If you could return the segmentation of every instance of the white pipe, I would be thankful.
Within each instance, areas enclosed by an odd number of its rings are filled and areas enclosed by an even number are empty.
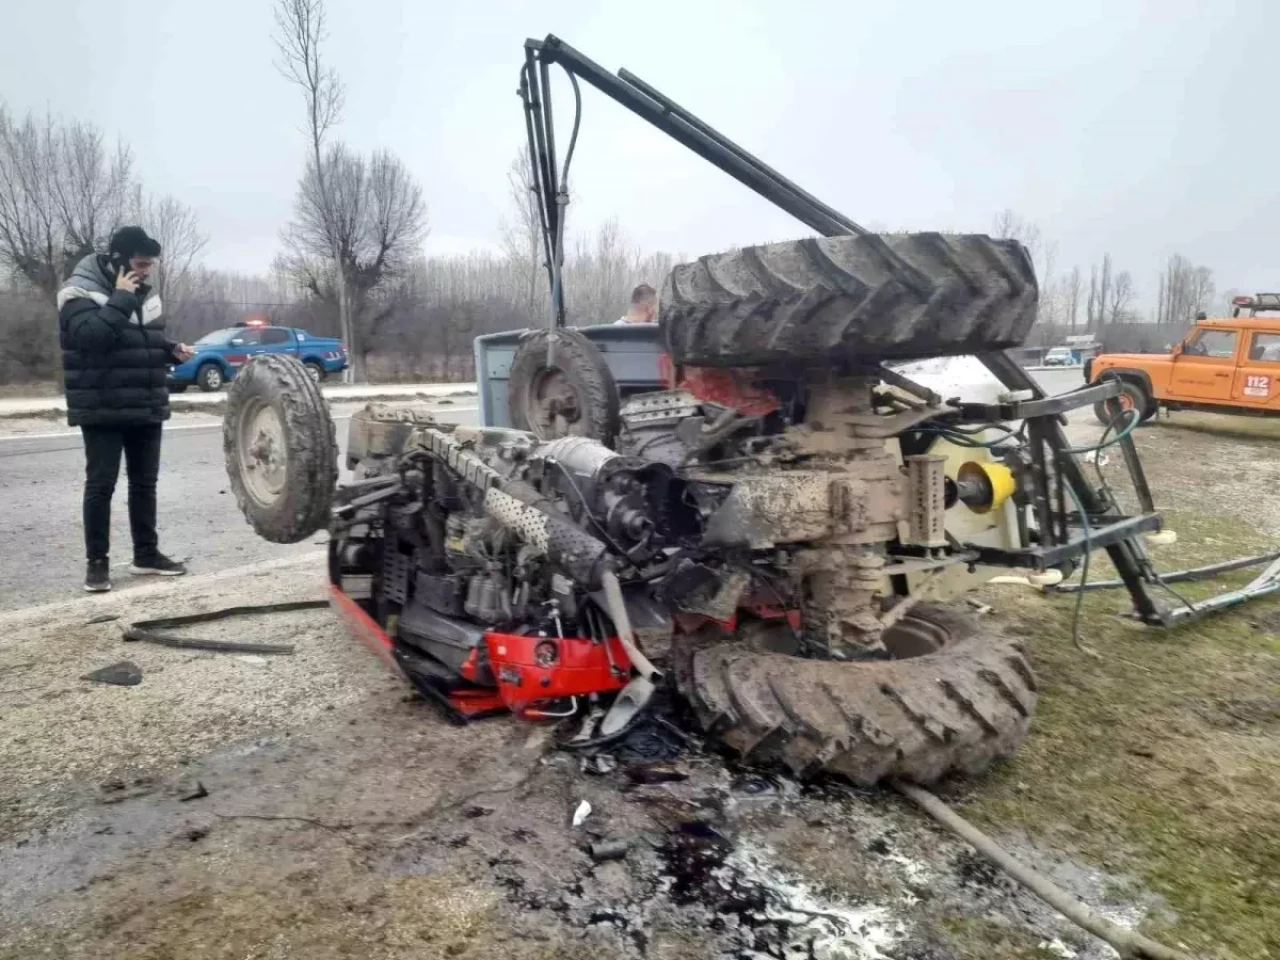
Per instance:
[[[617,630],[619,640],[631,661],[633,668],[642,676],[651,681],[661,674],[639,649],[635,642],[620,584],[612,570],[605,570],[601,576],[601,581],[610,615]]]

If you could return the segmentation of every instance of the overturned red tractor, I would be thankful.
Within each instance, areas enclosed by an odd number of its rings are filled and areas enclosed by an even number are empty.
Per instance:
[[[351,422],[346,461],[353,478],[340,484],[335,431],[319,387],[289,357],[255,357],[231,385],[225,431],[228,472],[241,509],[262,536],[291,543],[327,527],[335,606],[370,645],[459,719],[507,709],[532,717],[571,718],[577,744],[604,744],[628,734],[664,683],[671,685],[703,729],[745,757],[779,763],[802,776],[828,770],[866,784],[891,775],[927,783],[953,770],[977,772],[1020,744],[1036,704],[1036,682],[1019,643],[945,602],[1011,566],[1066,576],[1089,550],[1106,549],[1147,623],[1176,619],[1145,588],[1155,580],[1140,537],[1160,528],[1126,426],[1118,437],[1142,507],[1132,516],[1088,483],[1062,431],[1062,413],[1116,397],[1114,382],[1049,399],[1003,351],[1022,342],[1036,316],[1038,285],[1022,246],[980,235],[874,235],[825,206],[634,77],[609,74],[554,38],[528,44],[522,80],[553,301],[549,329],[527,334],[514,365],[555,381],[554,392],[511,398],[514,427],[440,424],[420,406],[370,405]],[[647,119],[811,226],[821,237],[735,251],[675,267],[662,288],[659,329],[672,382],[623,396],[606,357],[578,330],[566,327],[560,270],[565,202],[552,137],[547,67],[557,63]],[[904,361],[975,354],[1004,385],[1004,396],[968,401],[944,397],[913,379]]]

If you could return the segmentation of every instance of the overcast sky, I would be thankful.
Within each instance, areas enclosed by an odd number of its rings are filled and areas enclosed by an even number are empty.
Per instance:
[[[988,230],[997,211],[1010,207],[1059,244],[1058,269],[1087,265],[1109,251],[1151,305],[1161,262],[1174,251],[1214,268],[1219,288],[1280,289],[1280,125],[1276,121],[1278,79],[1270,51],[1280,30],[1280,4],[1270,0],[1080,0],[996,3],[978,0],[722,2],[718,0],[647,0],[633,3],[395,0],[329,0],[328,58],[346,83],[348,101],[337,135],[359,149],[388,148],[401,156],[422,181],[430,206],[432,253],[494,246],[506,199],[504,173],[524,137],[516,90],[524,38],[555,33],[611,70],[625,66],[857,221],[882,228]],[[191,203],[210,237],[206,260],[213,266],[260,272],[274,256],[304,158],[301,97],[274,70],[270,0],[158,0],[115,6],[95,0],[7,0],[0,45],[0,94],[9,106],[89,119],[130,142],[146,187]],[[695,254],[803,234],[806,229],[594,91],[587,88],[570,223],[582,230],[613,214],[642,248]],[[568,119],[569,91],[560,83],[560,119]]]

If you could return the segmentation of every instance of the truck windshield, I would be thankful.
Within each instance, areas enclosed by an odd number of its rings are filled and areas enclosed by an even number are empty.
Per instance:
[[[230,341],[237,331],[234,329],[226,329],[208,333],[194,342],[198,345],[211,346],[225,345]]]

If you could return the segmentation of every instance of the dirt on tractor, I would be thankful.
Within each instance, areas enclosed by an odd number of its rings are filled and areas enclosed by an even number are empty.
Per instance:
[[[695,957],[1096,958],[1112,956],[891,793],[827,781],[802,786],[773,771],[736,766],[692,736],[673,711],[674,731],[604,762],[553,749],[551,729],[502,718],[454,727],[353,641],[325,610],[204,628],[204,636],[294,643],[293,656],[232,656],[121,642],[120,622],[169,612],[320,596],[316,562],[304,557],[248,575],[212,577],[0,617],[0,957],[271,960],[295,957]],[[1124,594],[1085,594],[1077,630],[1091,657],[1070,642],[1077,597],[992,585],[979,592],[1001,629],[1023,638],[1041,681],[1041,706],[1023,749],[979,779],[948,781],[942,794],[1023,859],[1114,920],[1201,956],[1228,960],[1280,956],[1280,846],[1268,825],[1280,819],[1280,603],[1268,599],[1170,631],[1154,631],[1123,620]],[[1276,485],[1256,484],[1244,465],[1268,463],[1273,440],[1189,430],[1174,420],[1137,431],[1152,487],[1179,542],[1153,550],[1160,569],[1175,569],[1268,548],[1276,539],[1262,518],[1280,516]],[[137,686],[114,686],[81,679],[91,671],[126,659],[142,671]],[[1192,600],[1210,588],[1188,583],[1175,589]],[[1124,498],[1118,470],[1102,466]],[[1100,558],[1089,577],[1112,575]]]

